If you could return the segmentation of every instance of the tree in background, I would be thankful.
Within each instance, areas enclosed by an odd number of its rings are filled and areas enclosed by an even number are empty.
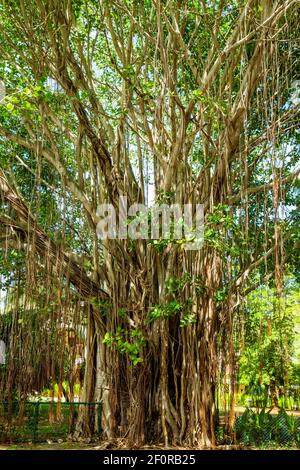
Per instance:
[[[237,349],[242,352],[239,361],[239,382],[248,386],[248,391],[260,391],[259,395],[267,397],[269,392],[274,406],[278,406],[278,393],[283,394],[294,383],[293,370],[298,361],[295,355],[295,336],[297,332],[299,309],[299,287],[293,280],[285,279],[287,294],[284,299],[278,299],[273,289],[267,286],[263,286],[250,294],[246,304],[243,319],[243,326],[239,329],[242,334],[242,345]],[[278,303],[282,304],[279,309]]]

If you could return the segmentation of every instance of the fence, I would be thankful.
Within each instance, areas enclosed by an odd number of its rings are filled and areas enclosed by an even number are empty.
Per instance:
[[[239,444],[245,447],[268,449],[272,448],[277,449],[300,448],[300,414],[297,412],[288,412],[283,409],[275,410],[263,408],[259,409],[246,408],[241,412],[236,415],[233,427],[229,430],[228,423],[222,414],[217,416],[216,425],[216,439],[218,444]]]
[[[49,440],[65,440],[74,432],[79,408],[81,406],[88,407],[88,411],[93,416],[94,422],[94,433],[96,437],[101,435],[101,419],[102,407],[101,402],[58,402],[50,401],[46,402],[42,401],[21,402],[17,401],[3,402],[0,408],[0,442],[30,442],[34,443],[41,442],[45,442]]]
[[[32,443],[65,441],[74,432],[79,408],[81,406],[87,407],[94,421],[93,426],[95,438],[101,438],[101,419],[102,407],[100,402],[22,402],[14,401],[0,403],[0,443],[32,442]],[[282,409],[272,414],[271,410],[247,408],[237,415],[232,429],[228,429],[228,422],[224,413],[218,413],[216,419],[216,445],[238,445],[254,448],[300,448],[300,413],[293,414]]]

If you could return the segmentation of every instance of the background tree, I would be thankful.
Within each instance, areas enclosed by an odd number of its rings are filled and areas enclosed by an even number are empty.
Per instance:
[[[282,396],[293,382],[293,365],[298,362],[294,352],[297,318],[299,307],[299,288],[293,279],[285,279],[287,293],[284,299],[279,299],[273,289],[263,286],[250,294],[245,307],[242,328],[238,328],[242,333],[242,345],[236,349],[241,352],[239,363],[239,382],[248,386],[248,390],[255,389],[260,390],[259,395],[267,397],[269,392],[274,406],[279,406],[278,398],[280,393]],[[281,303],[280,308],[277,303]]]

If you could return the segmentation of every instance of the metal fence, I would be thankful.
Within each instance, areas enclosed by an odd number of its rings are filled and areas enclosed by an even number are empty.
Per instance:
[[[90,413],[93,418],[93,432],[95,439],[101,438],[101,419],[102,407],[100,402],[61,402],[47,401],[25,402],[12,401],[0,403],[0,443],[23,443],[30,442],[34,444],[44,442],[52,443],[63,442],[72,437],[75,430],[79,407],[87,407],[84,411]],[[216,417],[216,444],[230,446],[239,444],[243,447],[272,449],[289,448],[300,448],[300,418],[299,413],[293,414],[282,409],[276,412],[269,409],[255,409],[247,408],[235,418],[234,425],[230,428],[225,414],[220,411]]]
[[[271,448],[276,449],[300,448],[300,415],[288,412],[283,409],[278,410],[262,408],[263,409],[256,409],[246,408],[243,412],[235,416],[234,424],[230,429],[222,417],[217,417],[216,430],[216,438],[218,444],[239,444],[245,447],[267,449]]]
[[[95,437],[101,436],[101,419],[102,407],[101,402],[81,402],[29,401],[24,402],[14,401],[4,402],[0,405],[0,443],[28,442],[36,443],[41,442],[65,440],[73,434],[78,416],[79,407],[87,407],[86,411],[92,415],[94,420],[94,431]]]

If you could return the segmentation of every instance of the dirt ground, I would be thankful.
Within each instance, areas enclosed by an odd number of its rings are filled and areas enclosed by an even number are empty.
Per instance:
[[[42,443],[44,444],[34,445],[22,444],[16,445],[0,446],[0,451],[10,450],[23,450],[38,451],[43,450],[47,451],[56,450],[62,451],[63,450],[67,451],[70,450],[74,451],[78,450],[97,451],[105,450],[100,446],[77,446],[79,445],[72,446],[69,444],[66,446],[61,445],[56,443],[51,445],[46,444]],[[180,447],[181,448],[149,447],[144,447],[136,450],[158,450],[162,451],[167,450],[192,450],[192,449]],[[242,448],[238,446],[220,446],[214,450],[253,450],[249,448]],[[112,448],[109,450],[121,450],[118,448]],[[124,451],[131,449],[124,449]],[[200,448],[195,450],[201,450]]]

